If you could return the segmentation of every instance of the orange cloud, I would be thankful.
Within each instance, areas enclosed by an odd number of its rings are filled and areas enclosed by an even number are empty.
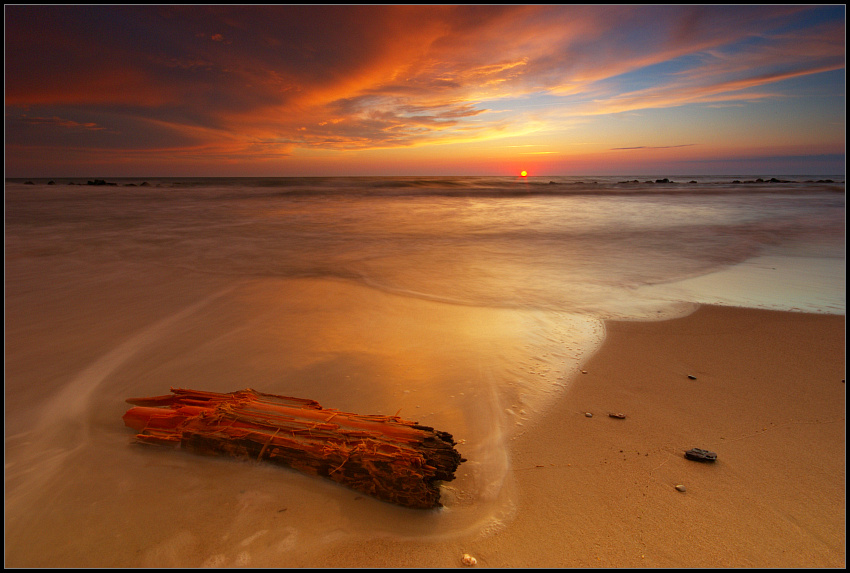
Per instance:
[[[113,147],[133,157],[148,157],[157,152],[199,161],[203,154],[218,162],[227,154],[245,162],[286,156],[298,149],[357,151],[480,141],[568,129],[600,115],[695,104],[712,105],[784,97],[778,83],[844,68],[844,21],[832,20],[791,32],[800,15],[816,9],[800,6],[458,6],[302,6],[254,6],[10,7],[7,12],[7,145],[53,145],[48,129],[88,131],[88,137],[75,143],[102,151]]]
[[[697,86],[677,83],[659,88],[652,88],[616,96],[604,101],[597,101],[594,106],[585,109],[583,113],[596,114],[608,114],[652,108],[676,107],[696,103],[707,103],[730,102],[745,100],[750,101],[772,98],[783,97],[779,91],[750,92],[746,90],[802,76],[841,69],[843,66],[832,65],[823,68],[770,74]]]
[[[47,125],[58,126],[66,128],[92,130],[97,131],[105,129],[104,127],[92,122],[83,123],[57,117],[31,117],[26,115],[21,118],[21,122],[32,125]]]

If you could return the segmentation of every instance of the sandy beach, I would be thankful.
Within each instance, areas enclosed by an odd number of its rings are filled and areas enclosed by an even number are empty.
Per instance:
[[[524,508],[508,531],[471,548],[494,566],[715,567],[843,567],[845,563],[845,449],[844,318],[705,306],[686,318],[661,322],[608,322],[606,343],[564,401],[538,426],[515,441],[514,458]],[[704,464],[684,459],[683,452],[694,446],[717,452],[717,463]],[[624,420],[609,418],[609,411],[627,414]],[[684,494],[673,488],[684,484]]]
[[[470,424],[502,419],[504,438],[476,451],[463,441],[457,448],[470,459],[446,488],[447,506],[463,524],[486,518],[476,526],[455,526],[451,515],[429,515],[366,499],[349,490],[274,467],[163,452],[137,452],[120,420],[125,398],[144,380],[154,394],[178,379],[190,386],[226,390],[238,382],[254,387],[288,360],[262,348],[262,340],[297,340],[282,329],[286,307],[269,314],[269,302],[285,283],[260,283],[220,297],[244,319],[257,296],[267,316],[234,338],[227,318],[214,299],[202,332],[190,334],[186,304],[204,297],[187,283],[169,299],[164,289],[148,311],[172,318],[141,331],[85,369],[68,385],[72,400],[52,399],[52,420],[80,415],[87,426],[68,425],[61,439],[33,428],[30,438],[7,434],[6,566],[457,567],[464,552],[474,556],[482,567],[843,567],[845,562],[845,453],[844,316],[702,306],[686,317],[656,321],[608,321],[600,350],[580,362],[585,373],[572,374],[533,416],[517,419],[480,412],[454,413],[456,396],[410,396],[397,385],[384,387],[382,399],[456,432],[456,438],[488,442],[486,430]],[[524,315],[421,302],[397,308],[379,323],[364,320],[393,300],[364,289],[310,281],[291,285],[287,301],[303,293],[329,300],[341,293],[358,307],[314,328],[335,333],[341,325],[359,329],[345,338],[384,348],[376,366],[397,364],[407,356],[439,379],[434,364],[472,378],[494,348],[512,362],[521,360],[521,340],[496,324],[518,329],[543,325]],[[69,358],[111,347],[108,330],[84,319],[100,307],[114,316],[121,304],[98,286],[100,296],[78,297],[79,321],[68,320],[51,336],[39,335],[54,351],[54,360],[40,364],[27,360],[27,319],[36,310],[30,305],[13,307],[7,381],[62,380],[59,369],[74,371]],[[471,326],[459,349],[437,344],[443,323],[465,320]],[[18,393],[8,421],[21,423],[39,398]],[[685,460],[684,451],[694,446],[718,453],[716,464]],[[161,346],[183,355],[180,345],[198,348],[181,359],[163,362]],[[400,378],[411,368],[374,371],[371,379]],[[138,326],[148,322],[139,302],[125,319]],[[74,461],[57,474],[65,441]],[[300,395],[318,395],[306,385],[318,372],[308,368]],[[392,325],[419,323],[409,340]],[[351,395],[373,405],[380,395],[358,392]],[[505,459],[481,467],[481,455]],[[491,499],[479,489],[502,487]],[[468,395],[467,406],[488,400]],[[415,410],[414,399],[435,411]],[[237,367],[253,355],[251,370]],[[288,330],[311,333],[295,322]]]
[[[459,567],[462,553],[474,555],[480,567],[845,567],[845,441],[844,316],[791,313],[704,305],[686,318],[657,322],[608,322],[605,343],[570,389],[540,423],[514,438],[511,445],[512,467],[516,480],[518,506],[514,520],[493,534],[437,544],[388,540],[339,546],[321,559],[306,559],[297,566]],[[713,465],[684,459],[684,451],[696,446],[718,453]],[[625,420],[608,417],[608,412],[627,414]]]
[[[845,448],[843,195],[786,196],[790,204],[769,202],[778,221],[801,218],[787,252],[774,245],[766,255],[734,265],[724,257],[745,253],[754,220],[767,215],[751,196],[661,197],[562,196],[546,198],[340,197],[335,190],[352,182],[344,178],[316,197],[283,198],[237,181],[229,194],[200,181],[196,190],[151,189],[105,194],[76,186],[13,186],[7,205],[5,388],[5,564],[9,567],[459,567],[466,552],[482,567],[836,567],[845,565]],[[402,417],[453,434],[466,461],[443,487],[442,510],[424,511],[394,506],[330,482],[270,464],[143,448],[122,421],[127,398],[167,394],[171,386],[218,392],[246,389],[310,399],[341,411]],[[718,453],[714,465],[685,460],[683,453],[694,446]],[[770,216],[755,236],[776,237]],[[742,216],[727,226],[728,209]]]

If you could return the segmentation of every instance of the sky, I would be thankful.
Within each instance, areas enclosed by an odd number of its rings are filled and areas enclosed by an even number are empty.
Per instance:
[[[5,6],[5,168],[7,177],[458,175],[604,175],[843,174],[845,170],[845,5],[389,5]]]

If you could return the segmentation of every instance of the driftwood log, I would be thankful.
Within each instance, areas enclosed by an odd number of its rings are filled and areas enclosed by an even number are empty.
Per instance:
[[[453,480],[455,471],[464,458],[452,447],[456,444],[451,434],[393,416],[361,415],[322,408],[316,401],[262,393],[249,389],[227,393],[221,393],[171,388],[171,395],[126,400],[135,406],[123,415],[124,424],[138,432],[135,438],[141,443],[171,446],[203,454],[225,455],[273,462],[313,475],[324,477],[380,499],[407,507],[427,509],[441,506],[439,482]]]

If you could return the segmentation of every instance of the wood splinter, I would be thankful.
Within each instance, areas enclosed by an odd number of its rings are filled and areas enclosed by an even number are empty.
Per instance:
[[[322,408],[316,401],[263,393],[250,389],[224,393],[171,388],[171,395],[126,399],[135,406],[123,415],[124,424],[139,433],[134,437],[140,443],[178,447],[200,454],[223,455],[274,462],[308,474],[326,478],[385,501],[412,508],[429,509],[441,506],[439,482],[454,480],[456,468],[465,460],[454,448],[455,442],[451,434],[393,416],[361,415]]]

